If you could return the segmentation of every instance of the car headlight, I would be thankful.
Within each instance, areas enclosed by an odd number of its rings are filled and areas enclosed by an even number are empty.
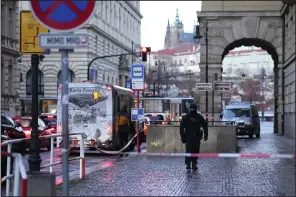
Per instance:
[[[245,125],[252,125],[252,123],[248,121],[249,122],[245,122]]]

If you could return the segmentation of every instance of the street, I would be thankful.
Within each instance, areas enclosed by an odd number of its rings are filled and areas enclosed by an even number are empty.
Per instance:
[[[119,163],[103,170],[100,170],[89,174],[85,180],[78,181],[70,184],[70,195],[75,196],[102,196],[106,195],[111,196],[160,196],[245,196],[254,196],[258,195],[271,196],[295,196],[295,159],[266,159],[258,158],[254,159],[226,158],[199,158],[199,170],[196,172],[189,172],[185,170],[184,159],[183,157],[132,156],[125,158]],[[242,137],[239,141],[240,153],[291,154],[295,154],[295,142],[283,136],[279,136],[272,133],[272,128],[269,123],[264,123],[262,130],[262,134],[260,139],[250,139]],[[61,195],[61,190],[58,188],[58,194]]]

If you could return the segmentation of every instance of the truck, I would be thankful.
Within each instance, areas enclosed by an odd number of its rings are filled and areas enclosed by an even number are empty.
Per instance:
[[[119,86],[100,83],[88,82],[82,82],[80,83],[69,83],[68,89],[69,109],[69,133],[83,133],[84,142],[85,148],[91,149],[95,149],[97,148],[105,150],[119,150],[120,148],[118,144],[118,137],[115,130],[116,118],[117,115],[124,105],[127,105],[130,115],[130,111],[134,104],[133,95],[133,90],[125,88]],[[63,130],[62,125],[62,86],[60,85],[58,89],[57,118],[57,133],[61,135]],[[81,137],[74,135],[69,135],[69,145],[72,149],[79,148]],[[62,137],[57,138],[57,146],[61,147]]]

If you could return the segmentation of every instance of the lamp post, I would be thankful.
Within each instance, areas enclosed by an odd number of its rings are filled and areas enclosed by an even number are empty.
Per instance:
[[[31,82],[32,102],[32,117],[31,128],[32,126],[31,137],[30,148],[29,152],[30,152],[28,160],[29,166],[29,171],[32,172],[40,172],[41,157],[40,156],[40,140],[38,134],[38,92],[39,94],[38,87],[38,67],[40,62],[44,57],[43,55],[33,54],[31,56]]]
[[[202,22],[204,25],[206,29],[204,30],[206,30],[204,34],[206,46],[206,83],[208,83],[208,21],[204,22],[206,23]],[[195,39],[199,39],[204,38],[202,37],[204,36],[200,35],[199,26],[198,24],[196,27],[196,35],[194,37]],[[206,121],[208,121],[208,91],[206,91]]]

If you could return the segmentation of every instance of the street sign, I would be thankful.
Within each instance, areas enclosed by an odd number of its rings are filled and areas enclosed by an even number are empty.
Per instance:
[[[125,88],[126,86],[126,88],[131,89],[131,81],[130,80],[126,80]]]
[[[49,33],[47,34],[39,34],[39,45],[41,48],[48,49],[69,49],[80,48],[84,48],[88,46],[88,35],[86,34],[82,34],[62,33]]]
[[[231,83],[220,82],[218,83],[214,83],[214,90],[217,91],[227,91],[231,90]]]
[[[144,108],[132,108],[131,111],[131,121],[138,121],[144,119]]]
[[[40,48],[38,43],[39,41],[39,36],[38,38],[39,33],[48,33],[49,31],[47,28],[42,25],[35,19],[30,11],[21,11],[20,14],[20,53],[25,54],[41,54],[45,53],[45,54],[49,52],[48,49],[46,52],[44,49]]]
[[[212,83],[196,83],[196,91],[212,91]]]
[[[132,85],[132,89],[135,90],[144,90],[145,88],[145,83],[144,78],[145,74],[144,74],[145,72],[144,65],[140,65],[136,64],[131,66],[131,73]]]
[[[31,10],[34,17],[42,24],[46,27],[51,30],[67,32],[73,31],[79,28],[85,24],[91,17],[95,10],[96,4],[97,1],[90,0],[86,1],[66,0],[46,0],[48,1],[40,0],[30,1]]]

